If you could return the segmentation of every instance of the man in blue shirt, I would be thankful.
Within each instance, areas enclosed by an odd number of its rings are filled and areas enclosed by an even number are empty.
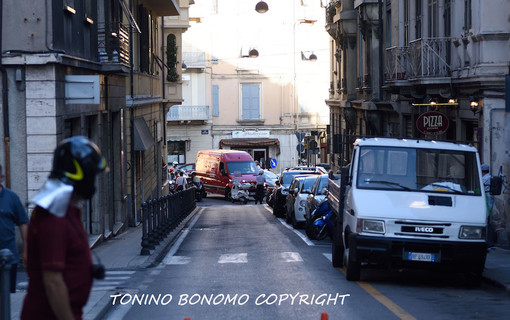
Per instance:
[[[9,249],[14,256],[11,262],[11,270],[10,274],[11,286],[11,292],[15,293],[16,284],[17,266],[20,261],[16,243],[15,230],[15,226],[19,226],[20,233],[24,244],[26,243],[26,238],[28,218],[27,214],[18,196],[11,190],[2,185],[4,178],[2,166],[0,164],[0,249]]]

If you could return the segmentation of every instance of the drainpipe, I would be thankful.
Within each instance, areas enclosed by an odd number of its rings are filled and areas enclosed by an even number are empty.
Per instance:
[[[2,112],[3,118],[4,140],[4,158],[5,156],[4,170],[6,178],[5,183],[6,187],[10,189],[10,142],[9,119],[8,91],[7,70],[4,68],[2,59],[3,55],[2,47],[3,17],[3,0],[0,0],[0,71],[2,74]]]
[[[135,134],[134,131],[134,82],[134,45],[133,32],[134,32],[132,24],[130,22],[130,89],[130,93],[131,101],[130,114],[131,136],[131,141],[130,152],[131,156],[132,186],[132,211],[134,214],[132,222],[133,226],[135,226],[138,224],[137,217],[137,183],[136,179],[137,175],[136,164],[136,157],[134,147]],[[129,5],[130,11],[133,12],[133,0],[129,0]]]
[[[383,12],[382,7],[383,5],[382,0],[378,0],[378,15],[379,31],[378,29],[379,35],[379,89],[379,101],[383,101],[384,96],[383,93],[383,47],[384,43],[383,38],[383,16],[382,18]],[[386,22],[389,23],[391,22]]]

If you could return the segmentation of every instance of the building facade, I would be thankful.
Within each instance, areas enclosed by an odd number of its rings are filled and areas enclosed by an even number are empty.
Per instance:
[[[510,171],[508,152],[510,145],[510,135],[506,129],[510,124],[509,110],[505,110],[505,76],[509,74],[510,58],[509,54],[510,24],[508,20],[508,10],[500,10],[509,7],[510,1],[455,0],[343,0],[330,2],[326,8],[326,30],[330,36],[331,51],[330,94],[327,103],[330,107],[331,137],[331,157],[336,168],[349,163],[352,143],[358,136],[379,136],[403,138],[418,138],[451,141],[473,144],[478,148],[482,162],[490,165],[492,175],[506,176]],[[497,231],[499,244],[507,245],[510,228],[510,186],[505,182],[503,195],[497,197],[492,222]]]
[[[8,185],[19,194],[23,202],[27,202],[40,189],[50,173],[54,148],[61,140],[74,135],[85,135],[98,144],[106,157],[110,170],[97,178],[97,195],[83,206],[83,223],[93,242],[105,239],[139,222],[141,202],[166,194],[168,190],[166,159],[165,119],[169,106],[181,101],[177,86],[171,94],[165,88],[167,67],[161,63],[163,55],[163,16],[179,16],[181,4],[187,6],[190,1],[137,0],[129,1],[119,0],[58,0],[31,2],[3,0],[1,41],[2,47],[2,128],[4,143],[0,148],[0,161],[5,165]]]
[[[285,167],[298,165],[304,160],[312,164],[318,161],[327,154],[325,143],[319,144],[319,136],[325,137],[328,118],[328,109],[324,102],[327,97],[327,76],[329,67],[327,43],[328,35],[323,32],[324,19],[323,10],[315,1],[276,1],[269,3],[269,11],[263,14],[255,12],[255,4],[232,0],[219,1],[207,0],[190,7],[191,28],[182,36],[182,58],[185,68],[182,78],[183,101],[181,105],[172,106],[168,115],[168,162],[194,163],[198,150],[219,148],[245,150],[264,166],[278,172]],[[303,140],[299,141],[296,134],[315,137],[316,147],[307,155]]]

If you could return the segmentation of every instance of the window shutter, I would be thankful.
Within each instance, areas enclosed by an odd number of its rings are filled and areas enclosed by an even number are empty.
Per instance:
[[[212,116],[219,116],[219,86],[217,85],[213,85],[212,88]]]

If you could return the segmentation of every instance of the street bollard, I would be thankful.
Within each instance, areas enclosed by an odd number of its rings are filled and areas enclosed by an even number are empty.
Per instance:
[[[142,240],[141,245],[142,247],[140,255],[150,255],[150,245],[151,247],[148,237],[148,230],[147,232],[148,224],[147,218],[148,210],[148,204],[144,201],[141,206],[142,208],[142,231],[143,229],[142,236]]]
[[[10,319],[10,272],[11,266],[10,262],[14,257],[12,253],[9,249],[1,249],[0,252],[0,299],[0,319]]]

